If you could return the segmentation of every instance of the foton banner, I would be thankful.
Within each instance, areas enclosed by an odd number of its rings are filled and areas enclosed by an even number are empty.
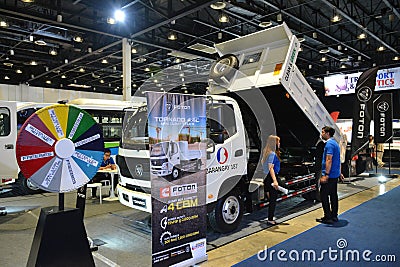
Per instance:
[[[393,131],[393,113],[392,94],[386,93],[387,94],[382,94],[376,97],[373,103],[374,109],[374,139],[376,143],[392,143]]]
[[[356,95],[355,102],[356,102],[353,113],[352,141],[351,144],[351,155],[353,156],[356,154],[368,144],[368,137],[370,128],[370,124],[372,117],[373,92],[375,87],[375,78],[377,73],[378,67],[375,67],[362,73],[358,80],[356,88]]]
[[[150,150],[151,191],[152,199],[152,266],[169,266],[173,265],[186,266],[194,265],[207,259],[206,250],[206,230],[207,226],[206,213],[206,142],[202,142],[206,132],[206,98],[202,96],[185,95],[164,93],[147,92],[148,112],[148,127]]]

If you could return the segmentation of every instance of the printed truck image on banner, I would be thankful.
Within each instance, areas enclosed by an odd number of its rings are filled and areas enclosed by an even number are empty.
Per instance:
[[[152,207],[152,266],[169,266],[177,264],[184,266],[190,266],[207,259],[206,250],[206,230],[207,226],[206,213],[206,143],[203,139],[206,135],[206,97],[200,96],[147,92],[148,112],[148,124],[150,160]]]

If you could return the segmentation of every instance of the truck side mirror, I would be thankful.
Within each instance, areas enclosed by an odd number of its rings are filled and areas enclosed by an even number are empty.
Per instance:
[[[206,141],[207,149],[206,147],[207,155],[208,155],[215,152],[215,144],[213,140],[212,139],[208,139],[207,137]]]

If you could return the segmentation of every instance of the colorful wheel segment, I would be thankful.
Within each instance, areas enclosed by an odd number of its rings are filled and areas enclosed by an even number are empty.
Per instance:
[[[103,159],[104,143],[101,129],[92,117],[85,111],[73,106],[60,104],[51,106],[41,109],[32,115],[23,125],[18,135],[16,146],[16,157],[22,173],[28,179],[35,185],[46,191],[55,192],[68,192],[79,188],[91,180],[99,168]]]

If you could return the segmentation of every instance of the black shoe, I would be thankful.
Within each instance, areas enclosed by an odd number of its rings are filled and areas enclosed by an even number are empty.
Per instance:
[[[332,218],[333,223],[334,222],[338,222],[338,217],[336,216]]]
[[[321,223],[328,224],[333,224],[333,220],[332,219],[328,219],[328,218],[323,217],[321,218],[317,218],[316,221]]]

